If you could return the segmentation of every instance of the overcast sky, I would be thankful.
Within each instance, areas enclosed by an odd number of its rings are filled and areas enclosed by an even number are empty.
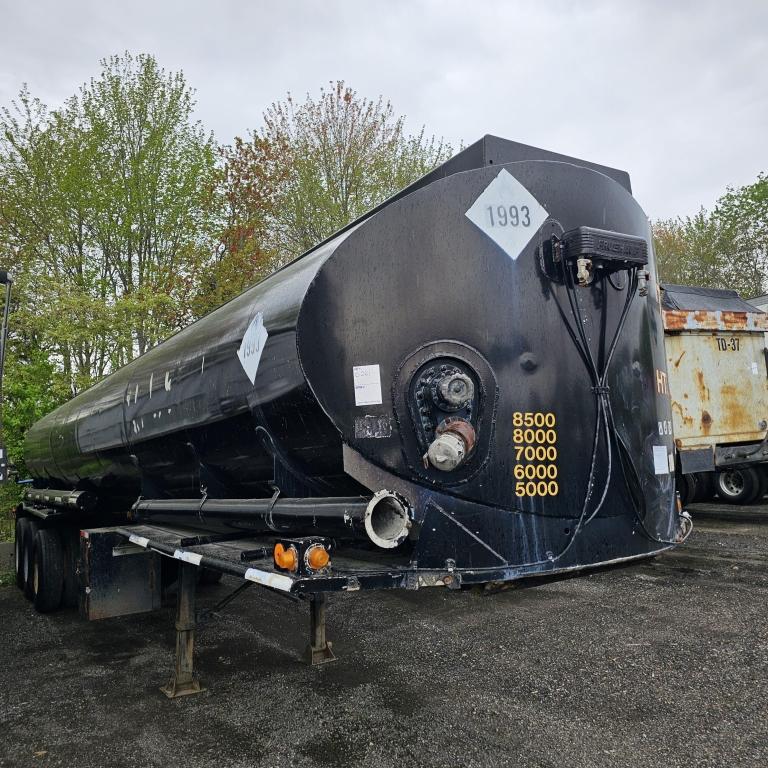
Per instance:
[[[196,92],[198,117],[224,143],[259,126],[264,108],[290,91],[298,96],[317,91],[329,80],[344,79],[364,96],[385,95],[414,131],[421,126],[457,145],[491,133],[630,171],[637,198],[652,218],[694,213],[700,205],[710,207],[727,186],[751,183],[768,165],[768,2],[763,0],[716,2],[597,1],[555,2],[396,0],[319,1],[277,0],[0,0],[0,105],[8,105],[24,82],[49,106],[56,106],[99,70],[100,58],[124,51],[152,53],[166,69],[183,70]]]

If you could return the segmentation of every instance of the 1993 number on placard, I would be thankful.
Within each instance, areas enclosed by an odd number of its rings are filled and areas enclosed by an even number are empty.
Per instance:
[[[487,206],[487,210],[489,217],[489,222],[491,227],[499,226],[504,227],[510,226],[515,227],[519,226],[530,227],[531,223],[530,211],[527,205],[518,206],[514,205],[507,206],[503,205],[497,205],[495,206]]]

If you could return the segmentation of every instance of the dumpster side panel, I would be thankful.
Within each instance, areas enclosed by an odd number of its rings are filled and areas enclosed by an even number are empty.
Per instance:
[[[667,358],[672,404],[674,433],[678,449],[698,448],[727,443],[758,441],[764,437],[768,415],[768,386],[763,332],[722,327],[718,331],[692,330],[668,331],[666,337]]]

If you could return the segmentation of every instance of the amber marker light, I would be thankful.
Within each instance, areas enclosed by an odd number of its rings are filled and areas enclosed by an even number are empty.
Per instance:
[[[279,568],[290,571],[296,571],[298,566],[298,557],[295,547],[291,546],[287,548],[281,543],[276,543],[273,552],[275,565]]]
[[[330,561],[330,556],[327,550],[320,544],[317,544],[310,547],[305,554],[305,561],[308,567],[313,570],[320,570],[326,567]]]

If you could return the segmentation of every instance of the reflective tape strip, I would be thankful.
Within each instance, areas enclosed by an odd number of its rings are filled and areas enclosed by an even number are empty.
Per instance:
[[[130,542],[144,548],[148,547],[149,543],[149,539],[133,534],[128,537]]]
[[[202,555],[185,551],[179,550],[174,551],[174,558],[198,566],[200,566],[202,559]]]
[[[293,583],[292,579],[283,575],[263,571],[253,568],[248,568],[244,575],[244,579],[283,591],[290,591]]]

